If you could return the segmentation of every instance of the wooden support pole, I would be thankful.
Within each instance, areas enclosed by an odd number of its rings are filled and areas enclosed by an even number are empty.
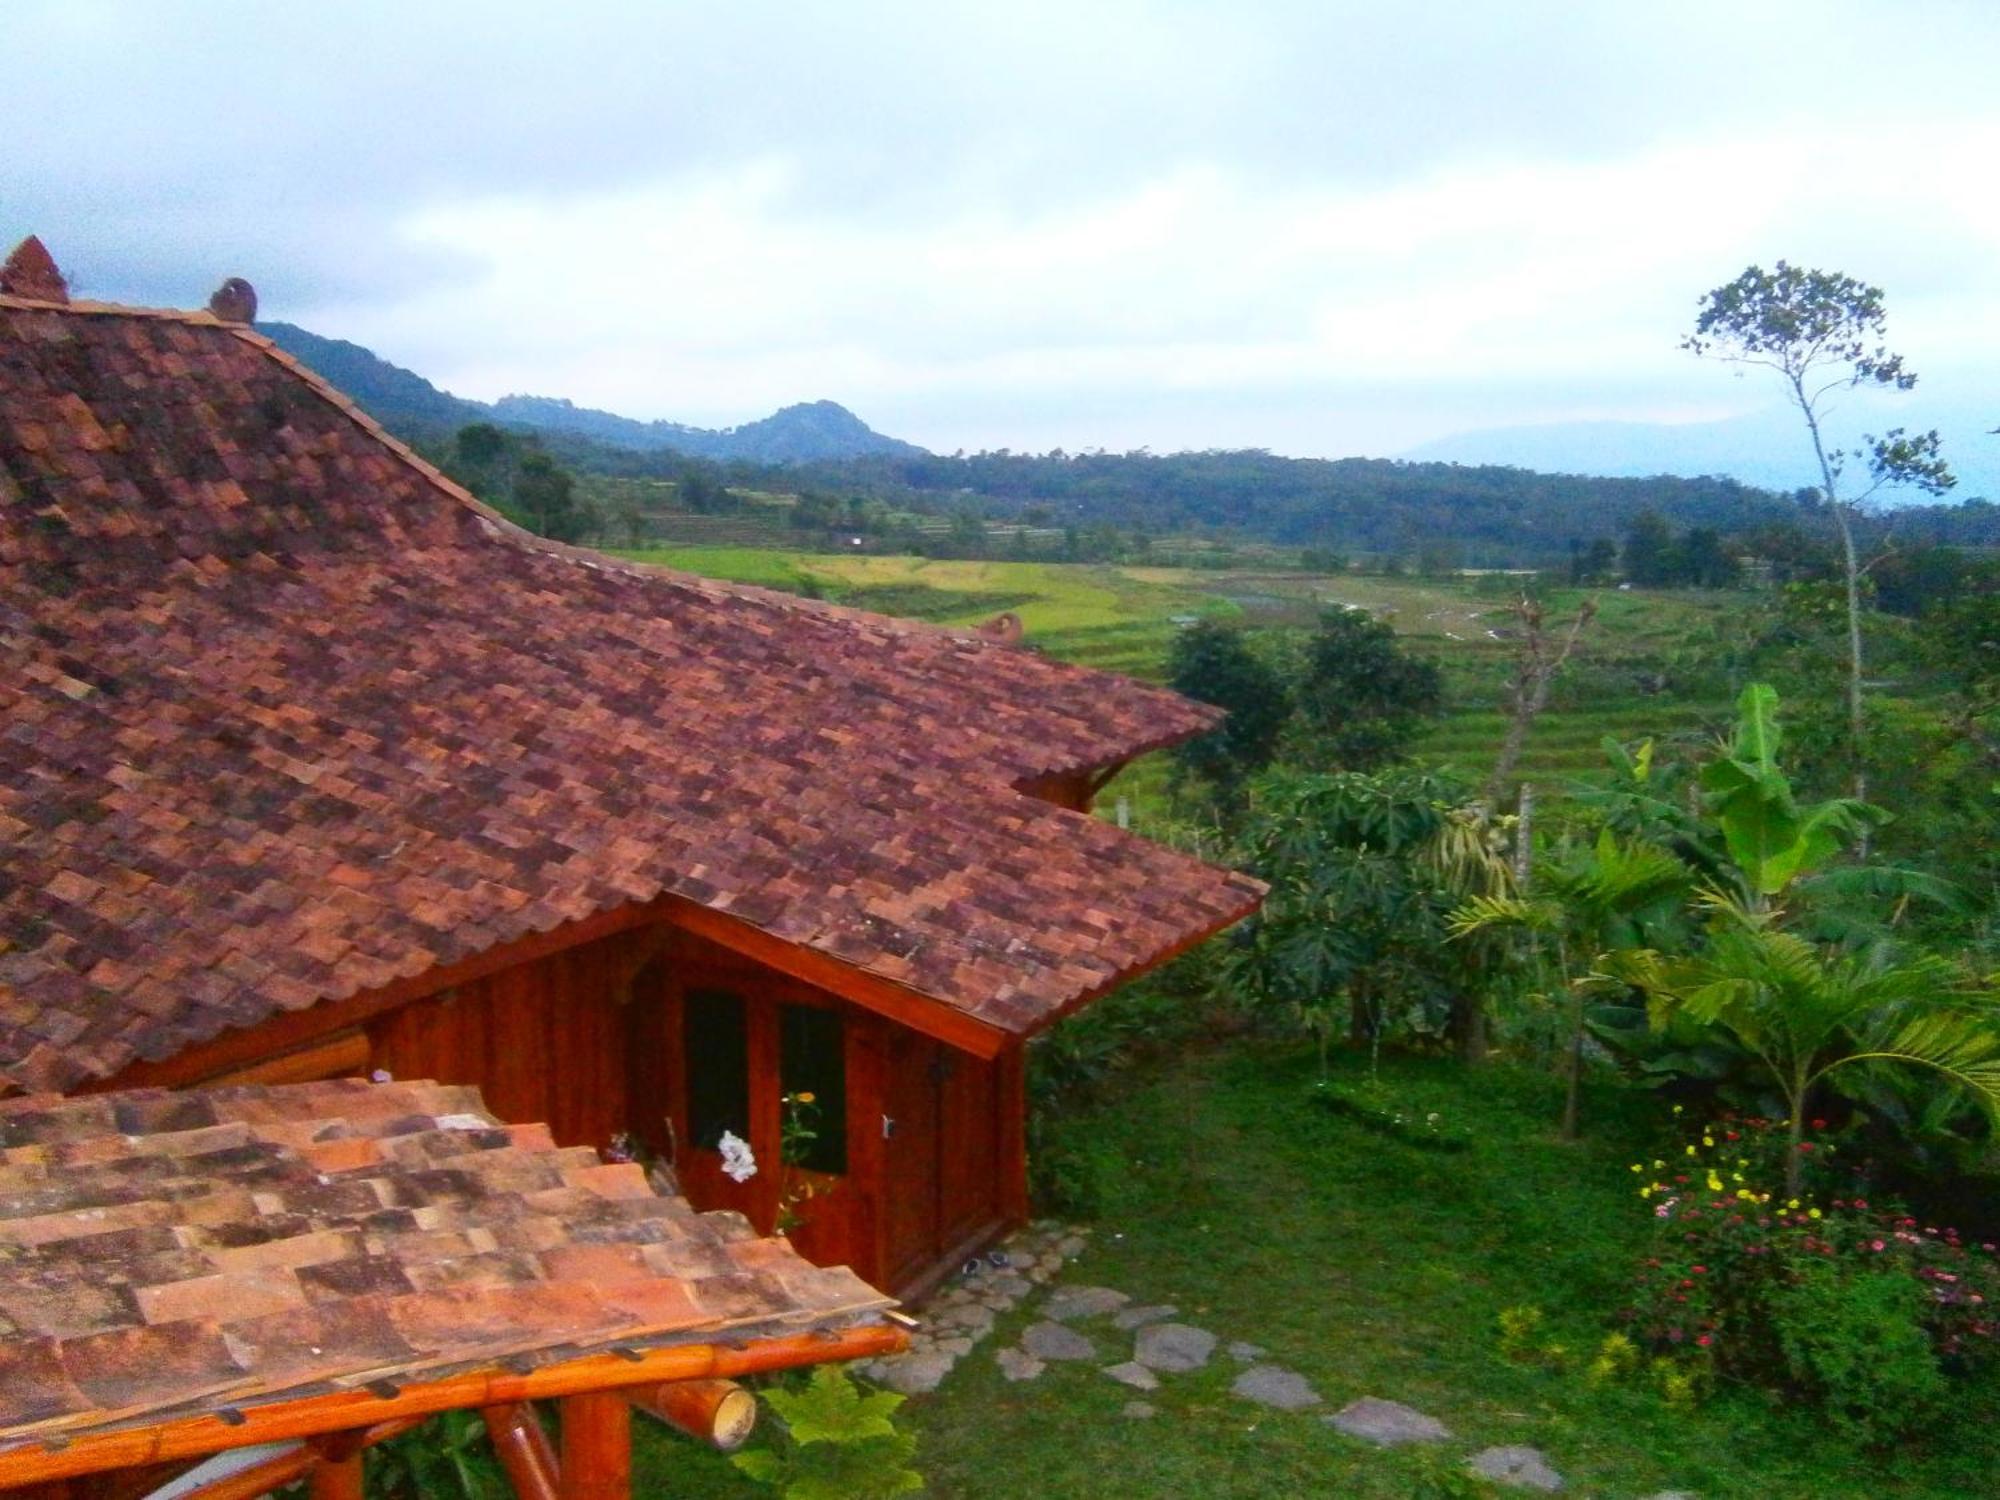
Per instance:
[[[566,1397],[561,1402],[562,1446],[558,1495],[564,1500],[629,1500],[631,1471],[630,1407],[622,1392],[600,1391]]]
[[[633,1389],[628,1393],[632,1406],[725,1453],[741,1447],[755,1428],[757,1417],[756,1399],[738,1383],[726,1380],[694,1380]]]
[[[308,1500],[364,1500],[363,1474],[364,1450],[358,1450],[340,1459],[320,1459],[308,1473]]]
[[[540,1423],[529,1403],[512,1403],[480,1409],[488,1434],[518,1500],[558,1500],[559,1466]]]

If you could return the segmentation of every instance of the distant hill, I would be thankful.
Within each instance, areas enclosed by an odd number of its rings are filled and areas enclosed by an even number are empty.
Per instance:
[[[646,453],[673,452],[711,460],[787,464],[875,455],[913,456],[925,450],[874,431],[845,407],[827,400],[788,406],[770,416],[728,429],[707,429],[663,421],[644,422],[550,397],[510,395],[490,404],[454,396],[357,344],[323,337],[285,322],[260,323],[257,328],[272,341],[350,396],[382,424],[406,436],[438,438],[472,422],[487,421],[525,431],[584,439],[600,445]]]
[[[555,398],[510,394],[492,405],[492,420],[510,425],[570,433],[607,445],[646,451],[669,450],[719,461],[743,459],[759,462],[786,463],[851,457],[874,453],[917,454],[923,449],[877,433],[843,406],[828,400],[790,405],[768,417],[728,429],[703,429],[666,421],[643,422]]]
[[[1451,435],[1397,455],[1410,461],[1505,465],[1542,471],[1617,477],[1726,475],[1747,484],[1785,493],[1820,483],[1798,415],[1790,409],[1774,408],[1724,420],[1692,423],[1582,422],[1480,430]],[[1834,441],[1841,446],[1857,446],[1863,434],[1900,426],[1913,430],[1938,429],[1958,481],[1951,499],[2000,499],[2000,440],[1989,431],[2000,422],[2000,396],[1985,405],[1928,400],[1919,395],[1897,401],[1857,393],[1835,417]],[[1890,493],[1889,501],[1913,498]]]

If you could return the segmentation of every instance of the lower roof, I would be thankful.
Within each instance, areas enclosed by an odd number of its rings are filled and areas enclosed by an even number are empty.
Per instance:
[[[544,1127],[501,1125],[468,1087],[350,1081],[181,1093],[138,1091],[62,1100],[34,1096],[0,1101],[0,1461],[15,1442],[58,1441],[379,1385],[427,1381],[500,1363],[518,1374],[616,1347],[628,1352],[842,1329],[877,1320],[891,1302],[845,1269],[812,1266],[780,1238],[759,1238],[738,1214],[702,1213],[652,1187],[640,1166],[606,1164],[590,1149],[555,1149]]]

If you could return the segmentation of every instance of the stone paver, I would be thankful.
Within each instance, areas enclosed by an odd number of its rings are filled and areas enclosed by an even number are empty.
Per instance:
[[[956,1358],[951,1354],[934,1350],[908,1353],[885,1364],[878,1378],[891,1389],[905,1395],[927,1394],[935,1390],[956,1364]]]
[[[1468,1459],[1468,1468],[1482,1477],[1503,1485],[1546,1492],[1555,1492],[1564,1489],[1564,1481],[1537,1449],[1522,1445],[1488,1447]]]
[[[1121,1415],[1128,1419],[1145,1419],[1157,1415],[1157,1408],[1151,1403],[1141,1400],[1133,1400],[1127,1402],[1121,1410]]]
[[[1134,1360],[1105,1367],[1103,1373],[1111,1378],[1134,1388],[1147,1391],[1158,1390],[1160,1383],[1154,1372]]]
[[[1009,1346],[996,1351],[995,1360],[1003,1375],[1010,1382],[1031,1381],[1041,1376],[1046,1368],[1043,1362],[1021,1349]]]
[[[1227,1346],[1227,1351],[1231,1357],[1245,1363],[1254,1363],[1264,1358],[1269,1351],[1261,1346],[1243,1341],[1234,1341]]]
[[[1216,1335],[1190,1325],[1168,1322],[1147,1325],[1138,1331],[1134,1358],[1153,1370],[1169,1373],[1182,1373],[1200,1368],[1208,1362],[1218,1343]]]
[[[1324,1420],[1347,1435],[1387,1447],[1417,1442],[1441,1441],[1450,1437],[1450,1431],[1438,1420],[1404,1404],[1372,1397],[1362,1397]]]
[[[1307,1380],[1296,1372],[1273,1365],[1252,1365],[1239,1373],[1232,1385],[1233,1393],[1243,1399],[1283,1411],[1298,1411],[1320,1404],[1320,1396]]]
[[[1065,1361],[1094,1360],[1099,1352],[1088,1338],[1065,1325],[1044,1321],[1030,1325],[1022,1334],[1020,1345],[1029,1355],[1044,1361]]]
[[[1112,1321],[1115,1327],[1128,1331],[1136,1329],[1148,1323],[1162,1321],[1174,1317],[1180,1309],[1170,1304],[1147,1304],[1135,1306],[1127,1306],[1113,1316]]]
[[[1077,1320],[1103,1317],[1117,1312],[1131,1300],[1128,1295],[1110,1288],[1095,1286],[1062,1286],[1052,1291],[1040,1309],[1044,1318],[1065,1323]]]

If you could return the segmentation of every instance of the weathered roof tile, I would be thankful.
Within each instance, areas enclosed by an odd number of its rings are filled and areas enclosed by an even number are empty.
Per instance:
[[[375,987],[610,907],[672,894],[718,908],[1001,1027],[1025,1029],[1254,905],[1256,884],[1020,794],[1027,779],[1108,764],[1205,728],[1214,712],[1157,689],[960,634],[587,555],[519,533],[381,433],[362,413],[246,328],[210,317],[0,298],[0,946],[0,1086],[67,1089],[283,1011]]]
[[[13,1440],[79,1433],[186,1413],[225,1400],[240,1405],[314,1394],[351,1379],[430,1374],[506,1358],[540,1363],[618,1344],[699,1342],[864,1322],[889,1304],[846,1270],[811,1267],[784,1242],[741,1238],[733,1216],[705,1216],[583,1151],[555,1151],[542,1131],[503,1128],[464,1087],[346,1082],[0,1103],[0,1450]],[[333,1161],[316,1155],[313,1140],[380,1144],[382,1151]],[[526,1185],[584,1177],[555,1203]],[[618,1197],[601,1197],[590,1184],[615,1184]],[[215,1151],[218,1133],[237,1143]]]

